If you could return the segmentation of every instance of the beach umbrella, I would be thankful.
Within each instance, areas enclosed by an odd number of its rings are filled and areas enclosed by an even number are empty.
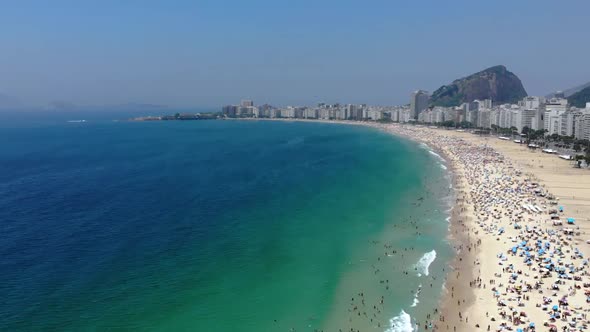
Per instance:
[[[535,327],[535,323],[533,322],[532,321],[529,325],[529,327],[534,328]]]
[[[552,309],[555,311],[559,310],[558,309],[558,306],[556,305],[554,305]]]
[[[575,223],[575,219],[573,218],[567,218],[567,223],[569,224],[573,224]]]

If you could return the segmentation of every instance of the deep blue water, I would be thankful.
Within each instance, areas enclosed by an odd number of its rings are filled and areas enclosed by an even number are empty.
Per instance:
[[[103,330],[270,331],[296,326],[321,327],[333,315],[340,279],[349,270],[348,263],[358,253],[369,253],[368,239],[381,236],[396,214],[404,216],[409,201],[424,195],[424,165],[428,154],[409,143],[366,128],[321,124],[232,121],[111,122],[108,116],[91,118],[88,123],[66,123],[68,115],[48,120],[5,122],[0,129],[0,295],[0,331],[58,330],[87,331]],[[443,251],[439,232],[447,226],[433,226],[424,244]],[[428,215],[440,223],[443,214],[434,210]],[[405,300],[391,305],[396,311]],[[383,315],[384,321],[397,313]],[[316,316],[312,324],[305,319]]]

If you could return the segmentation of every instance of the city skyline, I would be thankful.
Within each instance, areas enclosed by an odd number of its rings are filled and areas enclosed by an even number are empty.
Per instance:
[[[351,2],[286,2],[256,1],[247,3],[233,2],[180,2],[173,5],[155,1],[145,2],[142,6],[109,2],[92,5],[69,1],[54,2],[50,5],[34,1],[6,3],[0,16],[3,22],[0,64],[0,105],[43,106],[52,105],[114,105],[132,103],[158,104],[174,107],[214,107],[244,98],[275,105],[302,105],[322,101],[393,105],[406,104],[408,94],[419,89],[431,91],[458,78],[494,65],[505,65],[520,77],[530,95],[541,95],[570,88],[590,81],[590,69],[586,64],[587,46],[576,42],[583,39],[588,2],[576,1],[558,7],[547,1],[515,3],[504,1],[487,4],[458,1],[447,3],[432,2],[427,4],[377,2],[369,6]],[[560,44],[564,49],[555,53]]]

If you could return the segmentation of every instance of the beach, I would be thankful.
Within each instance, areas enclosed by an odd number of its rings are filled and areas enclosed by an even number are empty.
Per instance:
[[[466,331],[475,329],[494,330],[577,330],[587,325],[589,283],[587,255],[590,247],[587,243],[590,188],[590,175],[587,171],[573,168],[568,162],[553,155],[531,152],[524,146],[490,137],[486,138],[463,132],[412,126],[389,125],[379,128],[423,142],[442,151],[453,167],[457,192],[450,233],[457,254],[447,278],[446,289],[441,302],[441,312],[432,323],[434,330]]]

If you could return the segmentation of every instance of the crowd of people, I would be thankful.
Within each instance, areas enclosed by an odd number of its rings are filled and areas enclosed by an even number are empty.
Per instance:
[[[453,135],[448,135],[442,130],[411,126],[387,125],[381,129],[406,136],[425,143],[443,153],[453,166],[455,175],[461,187],[457,192],[455,211],[452,229],[455,233],[462,232],[461,242],[455,246],[458,250],[454,273],[449,274],[449,285],[458,285],[466,281],[460,277],[468,278],[470,290],[462,299],[458,299],[456,308],[442,308],[437,321],[430,325],[433,330],[472,330],[476,329],[500,331],[506,330],[523,331],[582,331],[588,328],[588,313],[590,309],[590,276],[588,270],[588,260],[583,253],[589,246],[581,239],[579,230],[574,219],[567,216],[567,210],[531,175],[520,169],[509,160],[487,145],[477,145]],[[469,307],[461,306],[467,297],[471,298]],[[458,296],[452,287],[447,296]],[[472,271],[460,271],[469,267]]]

